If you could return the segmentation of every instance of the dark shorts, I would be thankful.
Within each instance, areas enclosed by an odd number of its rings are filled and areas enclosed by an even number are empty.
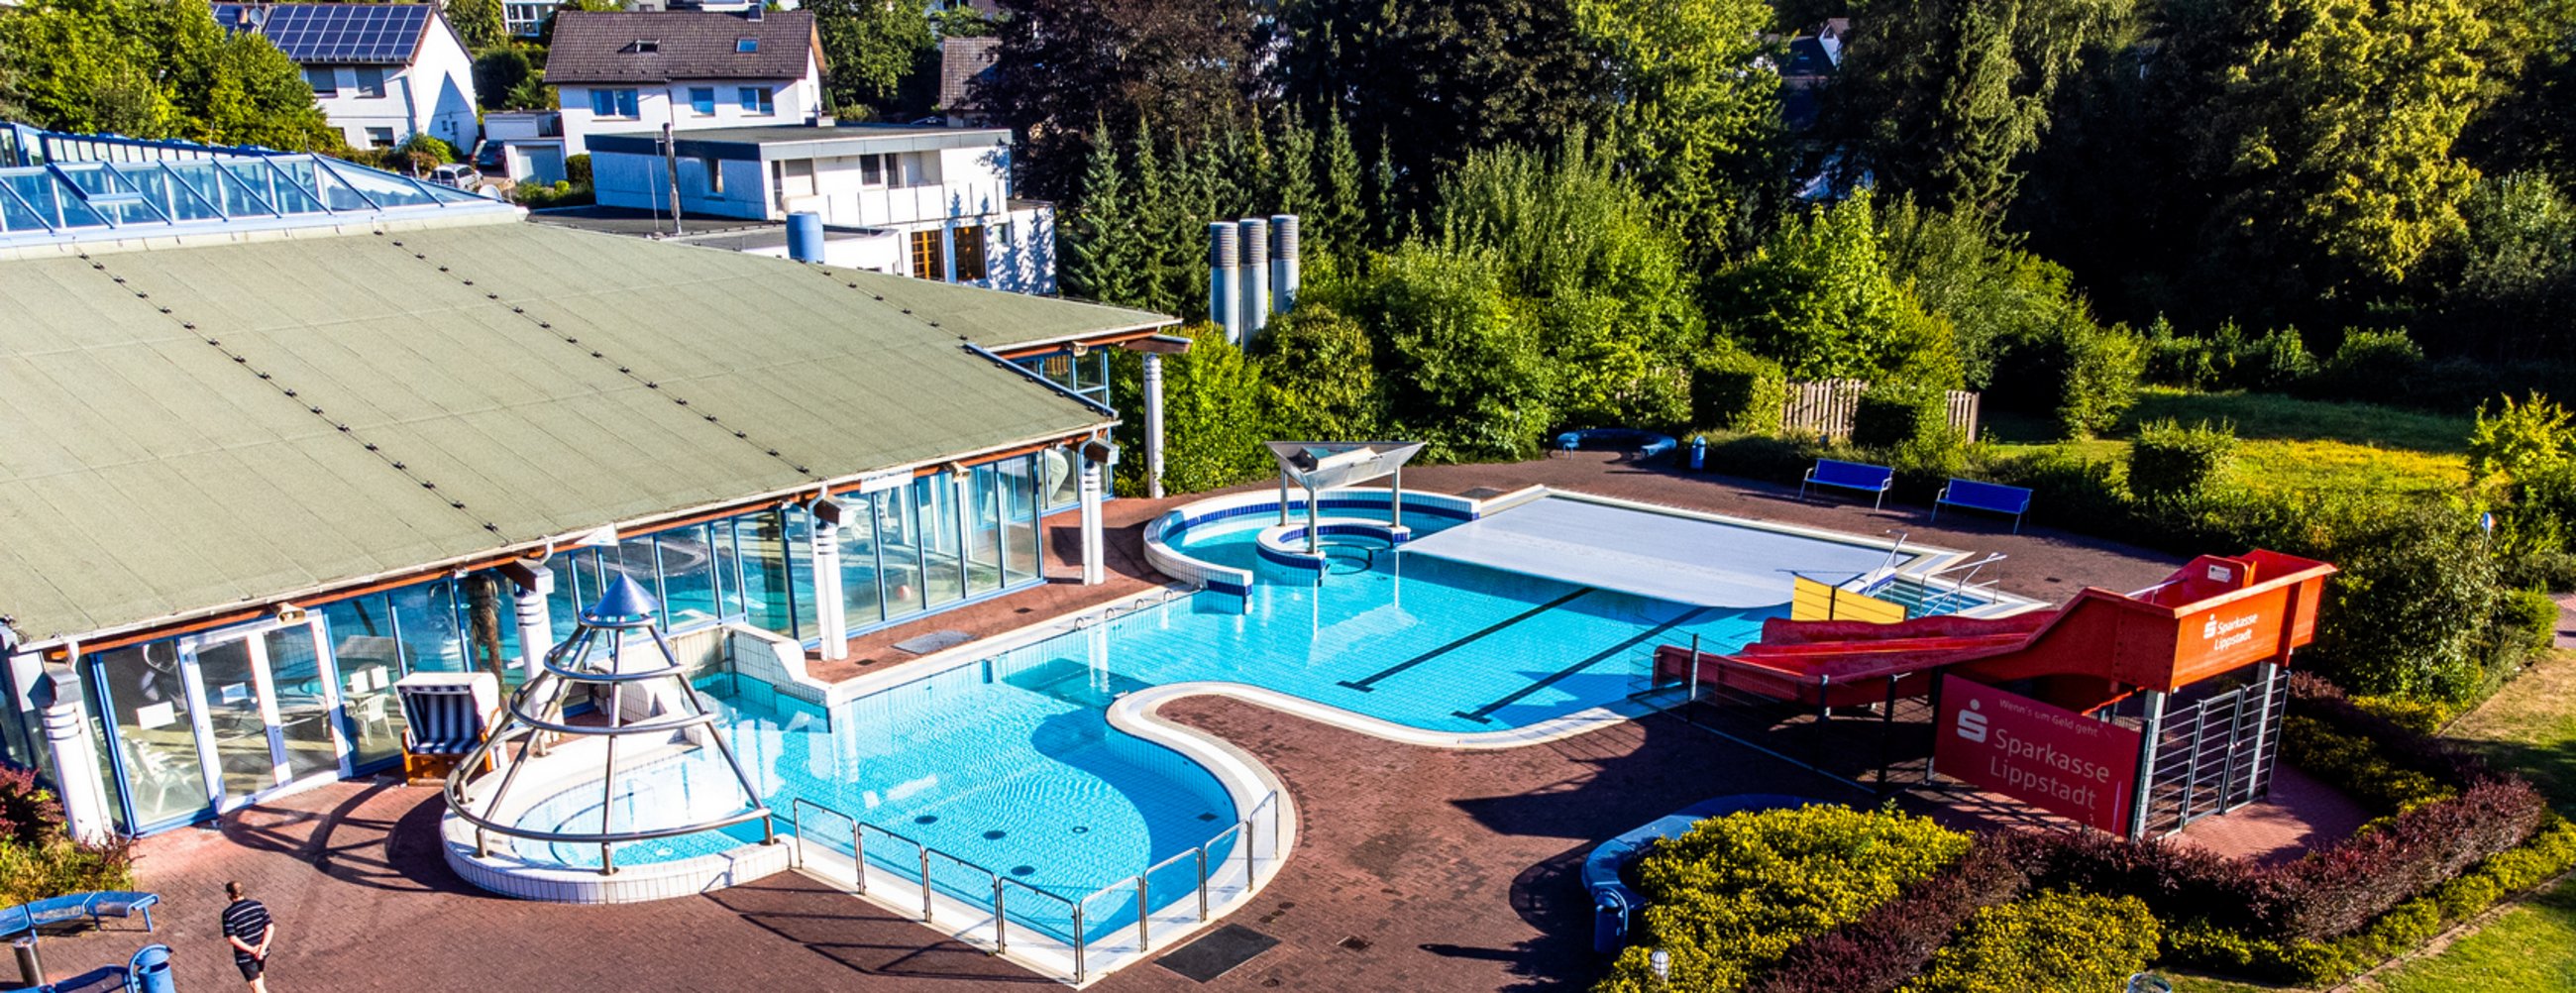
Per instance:
[[[264,961],[257,959],[243,959],[237,958],[237,966],[246,981],[257,980],[261,978],[264,968]]]

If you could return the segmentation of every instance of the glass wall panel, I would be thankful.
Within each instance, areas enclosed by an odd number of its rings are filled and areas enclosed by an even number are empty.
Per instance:
[[[515,606],[516,585],[499,572],[488,570],[472,574],[457,582],[458,628],[465,636],[468,661],[473,668],[482,669],[489,667],[484,655],[487,636],[496,641],[505,672],[515,672],[506,666],[519,656]],[[486,632],[476,627],[476,611],[489,609],[490,632]]]
[[[872,495],[848,494],[837,498],[845,507],[844,522],[840,529],[840,550],[844,603],[847,624],[854,629],[875,624],[883,619],[877,556],[877,499]]]
[[[1002,587],[1002,520],[999,468],[992,464],[973,466],[964,511],[967,589],[970,595],[994,592]]]
[[[191,703],[181,675],[176,642],[160,641],[90,655],[105,696],[104,704],[115,726],[117,757],[126,774],[126,796],[132,807],[129,825],[148,825],[202,811],[211,804],[199,756]]]
[[[914,487],[906,486],[876,494],[878,528],[879,556],[887,619],[891,621],[923,610],[921,547],[917,518],[914,513]]]
[[[813,595],[812,517],[802,509],[784,510],[786,548],[797,636],[801,639],[819,630],[818,611]]]
[[[247,797],[276,785],[276,769],[259,698],[250,640],[238,637],[228,641],[200,644],[193,650],[207,706],[212,745],[223,782],[222,793],[229,797]]]
[[[100,681],[99,671],[95,666],[86,668],[84,677],[85,689],[82,711],[85,730],[92,745],[92,752],[102,783],[118,783],[116,768],[112,761],[106,722],[102,717],[104,693]],[[110,802],[109,815],[114,826],[119,831],[130,833],[135,829],[124,803]],[[49,749],[45,749],[45,762],[39,771],[52,782],[60,783]]]
[[[353,748],[353,762],[358,769],[399,756],[404,718],[391,684],[400,677],[399,645],[385,621],[383,597],[371,596],[335,602],[321,607],[327,642],[333,646]]]
[[[1072,449],[1059,447],[1044,450],[1036,454],[1036,468],[1044,509],[1054,510],[1076,505],[1079,497],[1079,467],[1076,454]]]
[[[622,576],[635,582],[659,603],[668,600],[661,588],[656,556],[657,542],[652,535],[623,538],[614,549],[600,548],[602,592]],[[666,611],[661,618],[667,626],[668,617]]]
[[[465,671],[467,667],[462,633],[459,628],[454,582],[442,580],[432,583],[400,588],[389,594],[407,671]]]
[[[793,638],[797,630],[793,620],[790,570],[783,515],[775,510],[735,519],[735,532],[742,570],[746,623]]]
[[[928,606],[936,607],[963,599],[964,592],[958,511],[958,488],[944,472],[914,479],[912,487],[916,518],[924,555],[924,575],[923,590]]]
[[[746,613],[740,557],[737,550],[734,519],[715,521],[709,525],[709,535],[714,558],[713,565],[718,587],[719,613],[726,617],[741,617]]]
[[[261,639],[268,663],[275,697],[274,704],[290,780],[338,771],[340,758],[326,680],[333,678],[319,656],[310,625],[291,625],[267,631]]]
[[[1037,519],[1036,466],[1041,454],[1009,460],[999,465],[1003,506],[1003,567],[1007,583],[1017,583],[1034,579],[1039,575],[1039,531]]]
[[[657,534],[655,538],[658,543],[665,603],[666,626],[674,628],[701,624],[715,620],[718,612],[713,550],[705,526],[693,526]]]
[[[553,588],[548,597],[549,620],[554,643],[558,644],[570,637],[578,622],[578,615],[585,603],[580,596],[580,577],[588,561],[587,549],[577,549],[570,551],[559,551],[547,561],[547,567],[553,576]]]

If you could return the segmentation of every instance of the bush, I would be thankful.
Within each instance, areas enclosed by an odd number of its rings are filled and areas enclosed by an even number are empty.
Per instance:
[[[2132,505],[2116,461],[2092,458],[2073,446],[2054,446],[2007,459],[1987,461],[1977,467],[1984,478],[2033,490],[2031,517],[2037,520],[2078,526],[2092,533],[2119,536],[2134,533]]]
[[[1214,325],[1202,322],[1184,330],[1194,343],[1188,353],[1164,359],[1165,485],[1170,492],[1189,493],[1219,488],[1257,477],[1272,469],[1262,417],[1262,387],[1257,366]],[[1116,468],[1122,492],[1144,492],[1145,466],[1141,418],[1122,421],[1116,435],[1124,452]],[[1136,396],[1141,393],[1141,356],[1123,350],[1113,357],[1113,395]]]
[[[2426,773],[2398,766],[2383,756],[2369,739],[2335,731],[2314,717],[2294,714],[2284,719],[2281,734],[2281,759],[2327,783],[2376,812],[2393,813],[2455,795],[2455,791]]]
[[[2553,644],[2561,613],[2558,603],[2547,593],[2537,590],[2511,590],[2504,593],[2500,603],[2498,623],[2499,630],[2510,648],[2523,655],[2545,651]]]
[[[1255,343],[1255,358],[1262,387],[1264,413],[1269,433],[1277,439],[1340,441],[1370,440],[1377,438],[1385,404],[1374,373],[1372,344],[1364,328],[1348,318],[1317,303],[1302,306],[1274,322]]]
[[[1948,423],[1945,391],[1904,383],[1884,382],[1872,385],[1859,399],[1853,415],[1851,443],[1866,449],[1892,451],[1903,448],[1956,447]]]
[[[1979,910],[1950,944],[1940,949],[1921,979],[1904,987],[1910,993],[2018,993],[2023,990],[2086,991],[2119,989],[2155,957],[2160,941],[2160,926],[2143,902],[2133,897],[2108,897],[2082,893],[2050,892]]]
[[[592,161],[588,152],[567,157],[564,162],[565,174],[565,181],[573,185],[586,188],[593,185]]]
[[[1739,432],[1766,433],[1780,429],[1788,391],[1785,376],[1778,362],[1730,349],[1702,358],[1692,371],[1691,386],[1692,419],[1694,426]]]
[[[2169,420],[2141,426],[2130,453],[2128,480],[2130,492],[2148,505],[2169,505],[2209,495],[2225,484],[2232,469],[2239,445],[2231,426],[2212,427],[2206,423],[2186,429]]]
[[[1819,805],[1739,814],[1704,821],[1682,836],[1662,842],[1636,866],[1641,889],[1650,902],[1641,915],[1637,943],[1623,951],[1597,989],[1609,993],[1639,993],[1659,987],[1648,968],[1648,949],[1660,947],[1671,954],[1671,987],[1679,989],[1723,989],[1739,987],[1802,940],[1855,920],[1912,885],[1950,866],[1968,849],[1968,837],[1914,816]]]
[[[2403,330],[2378,330],[2348,329],[2334,353],[2319,366],[2317,373],[2302,382],[2300,392],[2327,398],[2389,402],[2406,398],[2421,387],[2412,381],[2425,365],[2423,352]]]
[[[2395,712],[2389,701],[2356,702],[2320,675],[2295,671],[2287,680],[2290,696],[2287,712],[2291,719],[2308,722],[2299,726],[2332,733],[2367,746],[2370,755],[2365,763],[2347,767],[2359,771],[2341,774],[2293,761],[2294,765],[2317,775],[2357,798],[2369,791],[2362,786],[2348,786],[2344,778],[2363,780],[2388,777],[2402,771],[2432,780],[2438,792],[2391,790],[2385,801],[2374,806],[2376,813],[2394,814],[2410,804],[2453,794],[2455,786],[2504,778],[2482,758],[2422,729],[2422,715]],[[2284,751],[2306,747],[2285,720]]]
[[[1993,834],[1981,834],[1955,868],[1911,885],[1900,898],[1881,905],[1857,920],[1792,947],[1768,974],[1748,988],[1759,993],[1885,993],[1917,975],[1957,928],[1981,908],[1999,904],[2023,892],[2029,879],[2014,865],[2010,850]]]
[[[2458,875],[2464,868],[2521,844],[2542,827],[2548,815],[2546,803],[2528,783],[2517,781],[2487,782],[2469,787],[2454,799],[2426,804],[2400,814],[2384,829],[2363,832],[2268,875],[2265,886],[2282,897],[2277,904],[2284,912],[2274,924],[2285,936],[2321,940],[2354,932],[2394,907]]]
[[[2068,438],[2086,438],[2112,430],[2134,404],[2148,360],[2147,345],[2142,336],[2122,325],[2103,328],[2086,322],[2069,329],[2065,344],[2067,355],[2056,416],[2062,433]]]
[[[97,846],[76,842],[64,833],[64,817],[58,800],[38,782],[32,771],[0,766],[0,899],[10,904],[21,904],[64,894],[97,890],[133,890],[129,844],[121,839]]]
[[[2458,507],[2438,502],[2387,500],[2383,497],[2309,518],[2330,531],[2312,544],[2290,536],[2273,547],[2335,561],[2342,573],[2329,583],[2313,650],[2313,669],[2352,692],[2454,701],[2468,699],[2486,685],[2491,657],[2489,629],[2502,588],[2499,568],[2473,518]]]

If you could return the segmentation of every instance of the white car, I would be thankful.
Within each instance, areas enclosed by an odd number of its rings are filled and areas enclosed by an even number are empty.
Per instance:
[[[466,164],[446,164],[436,167],[427,178],[428,182],[461,190],[472,191],[482,184],[482,176],[473,166]]]

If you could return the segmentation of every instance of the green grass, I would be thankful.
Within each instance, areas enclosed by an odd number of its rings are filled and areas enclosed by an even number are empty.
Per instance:
[[[2473,420],[2469,412],[2448,416],[2377,405],[2305,400],[2280,395],[2239,392],[2195,393],[2161,387],[2145,388],[2123,424],[2123,434],[2132,433],[2138,423],[2171,419],[2187,425],[2203,421],[2233,423],[2239,437],[2247,439],[2327,441],[2365,448],[2447,454],[2463,454]]]
[[[2187,392],[2159,387],[2146,389],[2118,432],[2108,437],[2066,444],[2095,459],[2125,459],[2130,440],[2140,423],[2170,419],[2186,424],[2229,422],[2244,441],[2239,453],[2237,479],[2257,488],[2278,492],[2298,490],[2360,490],[2376,492],[2452,492],[2464,487],[2467,475],[2464,447],[2473,420],[2375,405],[2313,401],[2268,394]],[[2051,445],[2056,425],[2046,419],[1998,412],[1986,418],[1984,433],[2004,455]]]
[[[2535,993],[2576,990],[2576,876],[2503,913],[2475,932],[2463,937],[2437,954],[2405,965],[2379,977],[2377,986],[2393,993],[2442,993],[2471,990],[2499,993]]]
[[[2562,651],[2506,684],[2490,699],[2452,725],[2446,735],[2484,753],[2494,763],[2520,772],[2542,790],[2562,814],[2576,818],[2576,652]]]

